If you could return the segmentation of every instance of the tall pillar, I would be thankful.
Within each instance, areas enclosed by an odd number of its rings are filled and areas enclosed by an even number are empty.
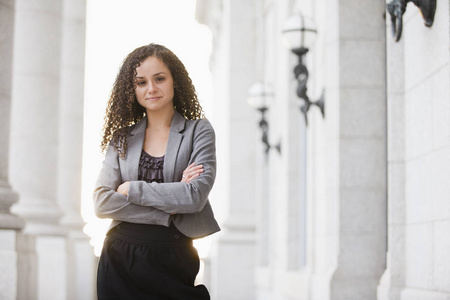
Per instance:
[[[13,186],[20,192],[21,196],[19,203],[13,208],[14,212],[24,217],[27,222],[23,232],[31,234],[63,234],[58,224],[61,214],[56,201],[58,138],[58,113],[60,86],[61,10],[61,4],[59,0],[17,0],[15,29],[13,92],[11,131],[11,166],[10,175]]]
[[[381,17],[385,11],[385,2],[379,2],[369,6],[362,3],[349,0],[339,0],[337,10],[330,13],[334,16],[338,12],[338,35],[334,41],[329,41],[330,58],[334,56],[339,58],[330,62],[330,70],[336,70],[336,78],[329,78],[327,92],[332,98],[327,98],[328,103],[338,104],[338,116],[334,115],[337,144],[336,161],[335,177],[340,179],[336,184],[336,191],[332,205],[336,205],[331,215],[338,223],[327,223],[334,227],[335,247],[336,268],[329,284],[329,300],[363,299],[370,300],[377,300],[377,287],[385,268],[387,244],[387,141],[385,43],[385,22]],[[352,14],[360,17],[351,19],[349,6]]]
[[[22,219],[10,213],[10,207],[18,200],[18,194],[12,190],[8,180],[9,160],[10,113],[12,73],[13,33],[14,35],[14,20],[15,0],[0,0],[0,103],[0,135],[2,138],[0,145],[0,271],[0,299],[11,300],[16,298],[17,292],[16,288],[17,284],[17,272],[16,231],[22,228],[24,224]]]
[[[57,196],[59,205],[63,213],[60,223],[72,230],[81,230],[85,223],[81,217],[81,180],[82,172],[80,163],[82,159],[83,127],[84,76],[85,40],[85,24],[86,2],[77,0],[63,0],[62,44],[60,78],[59,124],[58,153],[58,175]]]
[[[396,300],[401,299],[401,291],[405,284],[405,277],[404,273],[405,267],[405,237],[406,203],[405,198],[406,194],[405,185],[405,139],[406,125],[405,116],[405,99],[403,90],[404,86],[404,73],[397,70],[405,70],[404,62],[403,39],[396,43],[391,37],[390,19],[388,17],[387,36],[387,66],[388,128],[388,237],[387,266],[378,286],[377,291],[377,300]]]
[[[67,287],[66,243],[63,228],[58,224],[62,214],[57,204],[58,152],[58,136],[60,128],[58,123],[60,94],[62,5],[61,0],[16,0],[15,36],[14,43],[13,80],[11,134],[11,163],[10,174],[12,186],[21,194],[20,201],[12,210],[27,220],[27,222],[20,240],[19,259],[19,274],[18,299],[44,299],[49,300],[66,299]]]
[[[62,41],[60,77],[59,126],[58,151],[58,170],[57,199],[63,214],[60,223],[67,233],[67,282],[72,284],[67,286],[67,299],[94,299],[95,265],[93,250],[89,243],[89,237],[83,233],[84,222],[81,216],[81,188],[82,170],[81,166],[83,137],[83,120],[85,45],[86,0],[63,0]]]
[[[11,111],[11,95],[12,73],[13,34],[14,28],[14,12],[15,0],[0,0],[0,19],[2,19],[2,23],[0,26],[0,66],[1,70],[0,75],[0,135],[2,138],[2,142],[0,145],[0,229],[19,229],[23,227],[23,221],[19,218],[10,213],[10,208],[18,199],[18,194],[12,190],[8,180],[9,160],[10,113]]]
[[[216,211],[221,218],[222,230],[216,243],[213,247],[215,259],[211,259],[211,291],[213,299],[243,299],[248,300],[255,299],[254,280],[255,252],[255,211],[254,190],[255,180],[254,176],[255,130],[255,120],[247,116],[255,114],[253,109],[249,107],[246,100],[249,87],[256,81],[255,70],[255,41],[251,38],[255,33],[254,19],[256,7],[254,1],[226,0],[228,1],[198,1],[197,17],[214,31],[214,54],[212,58],[212,66],[215,85],[215,94],[214,111],[216,111],[214,123],[218,138],[217,143],[218,169],[221,170],[218,174],[211,198]],[[221,194],[213,194],[218,190]]]

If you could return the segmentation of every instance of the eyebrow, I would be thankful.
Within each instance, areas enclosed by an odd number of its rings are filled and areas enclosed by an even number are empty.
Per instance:
[[[163,72],[160,72],[153,75],[153,77],[155,77],[160,75],[164,75],[167,73]],[[136,75],[135,79],[136,77],[137,79],[140,78],[146,78],[143,76]]]
[[[165,75],[167,73],[163,72],[160,72],[155,74],[154,73],[153,77],[161,75]]]

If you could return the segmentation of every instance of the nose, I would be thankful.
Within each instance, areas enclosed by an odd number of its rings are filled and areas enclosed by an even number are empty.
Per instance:
[[[148,85],[147,93],[151,94],[155,93],[156,89],[156,88],[154,84],[155,83],[149,82]]]

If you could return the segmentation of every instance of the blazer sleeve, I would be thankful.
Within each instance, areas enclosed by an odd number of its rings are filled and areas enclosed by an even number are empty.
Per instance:
[[[122,183],[122,178],[120,169],[118,152],[110,145],[107,150],[103,165],[97,180],[94,191],[94,204],[95,214],[100,218],[110,218],[116,220],[134,223],[165,225],[169,224],[170,215],[162,211],[152,207],[144,207],[128,202],[126,196],[116,192],[117,187]]]
[[[189,183],[180,182],[162,183],[147,183],[143,181],[131,181],[127,199],[130,203],[158,209],[170,214],[181,214],[196,213],[202,211],[208,200],[208,196],[213,186],[216,174],[216,160],[215,133],[213,128],[207,119],[202,119],[197,122],[192,140],[192,152],[189,159],[189,164],[194,163],[203,165],[204,172],[198,177]]]

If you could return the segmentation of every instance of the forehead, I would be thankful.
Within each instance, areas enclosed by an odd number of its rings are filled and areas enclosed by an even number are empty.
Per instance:
[[[149,73],[169,72],[170,74],[170,71],[166,64],[161,60],[155,56],[149,56],[141,62],[139,66],[136,69],[137,73],[144,73],[151,72]]]

